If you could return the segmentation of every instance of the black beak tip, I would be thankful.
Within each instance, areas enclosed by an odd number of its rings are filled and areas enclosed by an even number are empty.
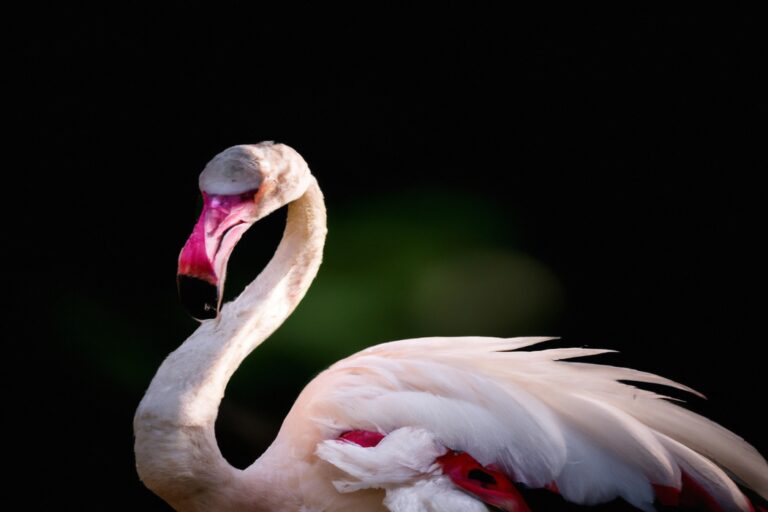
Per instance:
[[[216,286],[204,280],[189,276],[179,274],[177,278],[178,291],[180,300],[183,306],[192,317],[200,321],[217,317],[219,305],[219,297],[218,290]]]

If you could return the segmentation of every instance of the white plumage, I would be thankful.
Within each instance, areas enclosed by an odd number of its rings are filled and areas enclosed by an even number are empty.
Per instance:
[[[409,427],[403,427],[391,432],[376,447],[366,448],[351,443],[334,440],[323,441],[318,445],[317,455],[345,472],[351,479],[334,481],[334,485],[339,492],[346,493],[369,488],[385,489],[387,495],[382,503],[393,512],[410,512],[425,511],[458,512],[487,511],[486,507],[479,501],[458,490],[448,477],[443,475],[435,460],[447,451],[428,430]]]
[[[336,364],[312,382],[335,391],[317,395],[312,405],[331,414],[327,418],[317,414],[312,420],[329,425],[343,421],[340,431],[359,428],[390,432],[407,425],[426,429],[442,446],[471,453],[482,464],[498,464],[522,483],[538,489],[554,481],[564,498],[579,504],[597,504],[621,497],[642,510],[653,510],[654,494],[651,483],[680,488],[682,468],[703,485],[725,510],[748,510],[747,500],[728,476],[705,458],[680,444],[696,442],[714,460],[764,496],[768,488],[765,460],[747,443],[723,428],[648,391],[621,383],[617,379],[670,385],[679,388],[683,386],[654,375],[627,369],[560,360],[603,352],[591,349],[560,349],[506,352],[547,340],[543,338],[504,339],[469,337],[407,340],[375,346]],[[333,453],[324,448],[317,454],[343,470]],[[358,453],[372,453],[363,448],[357,448]]]
[[[768,466],[760,454],[738,436],[652,392],[619,381],[633,381],[665,385],[692,392],[689,388],[655,375],[634,370],[564,360],[607,352],[593,349],[524,350],[548,338],[427,338],[392,342],[372,347],[333,365],[308,384],[295,403],[270,449],[245,471],[230,467],[215,445],[214,422],[227,382],[242,360],[283,322],[302,298],[319,268],[326,229],[322,194],[300,155],[284,145],[263,144],[231,149],[206,167],[204,184],[214,187],[209,192],[236,190],[237,194],[210,203],[179,260],[191,276],[222,287],[225,258],[246,227],[284,204],[290,204],[285,234],[271,263],[235,301],[224,306],[218,318],[204,321],[198,330],[162,364],[137,411],[135,421],[137,468],[145,484],[180,511],[344,511],[441,512],[486,510],[477,496],[464,492],[437,461],[444,453],[466,452],[480,464],[499,469],[514,481],[532,488],[555,487],[566,500],[590,506],[620,497],[642,510],[652,510],[657,486],[680,489],[686,474],[723,510],[749,510],[750,505],[731,477],[768,498]],[[339,438],[348,431],[371,431],[386,435],[377,446],[364,447]],[[225,167],[242,158],[252,159],[237,169],[248,169],[246,184],[231,181],[241,174]],[[250,197],[247,187],[259,183]]]

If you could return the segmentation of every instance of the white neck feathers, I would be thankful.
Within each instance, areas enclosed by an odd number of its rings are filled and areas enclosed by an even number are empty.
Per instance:
[[[258,493],[258,482],[249,474],[247,492],[239,492],[243,472],[230,466],[220,453],[215,438],[214,424],[227,382],[246,356],[275,331],[292,312],[306,293],[320,266],[326,231],[326,216],[322,193],[313,177],[306,191],[301,197],[289,204],[285,231],[277,251],[267,266],[237,299],[224,306],[218,319],[205,321],[185,342],[164,361],[149,387],[137,411],[134,422],[136,459],[139,475],[147,486],[179,510],[226,510],[246,503],[233,503],[240,495],[250,503]]]

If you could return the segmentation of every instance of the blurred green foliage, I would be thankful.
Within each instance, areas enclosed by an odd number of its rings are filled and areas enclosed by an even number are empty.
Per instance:
[[[275,396],[291,396],[315,373],[336,361],[372,344],[408,337],[468,335],[509,336],[550,334],[550,326],[560,312],[563,291],[554,275],[541,263],[515,249],[520,236],[503,207],[456,193],[414,191],[329,206],[329,230],[323,266],[305,299],[283,326],[243,364],[230,385],[230,395],[237,397],[251,396],[266,385]],[[144,390],[162,357],[180,343],[194,327],[168,293],[149,298],[142,306],[155,311],[153,317],[107,303],[104,299],[72,293],[61,307],[58,325],[64,330],[61,338],[92,367],[95,373],[132,393]],[[228,281],[229,295],[235,295],[256,273],[254,268],[232,270]],[[234,264],[244,264],[233,257]],[[166,309],[169,314],[155,314]]]

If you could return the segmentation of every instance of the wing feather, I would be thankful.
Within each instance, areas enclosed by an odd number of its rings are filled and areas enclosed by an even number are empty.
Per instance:
[[[520,351],[552,338],[502,338],[465,337],[404,340],[371,347],[333,366],[317,378],[316,391],[304,400],[311,405],[303,409],[311,421],[328,429],[329,437],[346,429],[365,429],[388,433],[410,426],[430,433],[441,447],[468,452],[483,465],[495,464],[521,484],[541,488],[554,481],[565,498],[576,503],[595,504],[619,497],[644,510],[652,510],[654,498],[653,484],[681,489],[681,471],[695,480],[727,510],[748,510],[749,503],[723,469],[768,500],[768,466],[764,458],[741,438],[718,425],[647,390],[640,389],[623,381],[658,384],[697,394],[692,388],[652,374],[625,368],[564,360],[604,353],[602,349],[581,348]],[[321,451],[319,455],[360,480],[375,482],[374,470],[367,478],[354,468],[337,464]]]

